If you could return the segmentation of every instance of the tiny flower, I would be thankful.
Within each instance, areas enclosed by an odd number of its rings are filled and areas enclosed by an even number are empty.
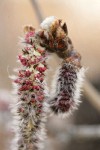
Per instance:
[[[20,55],[19,54],[19,59],[23,66],[27,66],[28,64],[28,59],[23,57]]]
[[[37,67],[37,70],[41,72],[41,73],[45,71],[47,68],[45,67]]]
[[[23,85],[20,89],[19,87],[19,91],[23,91],[30,90],[30,86],[28,85]]]
[[[26,72],[25,70],[25,76],[28,77],[32,74],[31,73],[28,69]]]
[[[16,79],[15,81],[14,79],[14,82],[20,84],[20,79]]]
[[[32,89],[39,90],[40,88],[40,86],[34,85],[32,88]]]

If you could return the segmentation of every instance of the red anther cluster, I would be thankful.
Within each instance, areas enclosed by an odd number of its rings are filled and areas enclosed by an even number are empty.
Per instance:
[[[15,79],[14,82],[18,84],[20,84],[20,79]]]
[[[41,73],[45,71],[47,68],[45,67],[37,67],[37,70],[41,72]]]
[[[19,89],[19,91],[25,91],[30,90],[30,85],[22,85]]]
[[[27,70],[19,70],[18,76],[20,77],[18,78],[29,77],[31,77],[29,76],[33,73],[31,71]]]
[[[33,84],[33,82],[29,80],[26,80],[22,83],[30,86],[34,85]]]
[[[37,85],[33,85],[32,87],[33,91],[35,88],[35,90],[39,90],[40,88],[41,87]]]
[[[24,57],[23,58],[20,54],[19,56],[19,59],[23,66],[28,66],[28,59]]]
[[[21,78],[25,77],[24,76],[23,71],[21,70],[19,70],[18,76]]]
[[[25,77],[29,77],[32,73],[32,71],[31,73],[28,69],[26,72],[25,70]]]
[[[43,78],[44,75],[40,73],[39,73],[35,75],[34,76],[35,79],[39,79],[40,82],[43,82],[44,79]]]
[[[41,101],[45,98],[44,97],[43,95],[39,96],[38,95],[38,100]]]
[[[39,73],[35,75],[34,76],[35,80],[37,77],[38,79],[41,77],[41,73]]]

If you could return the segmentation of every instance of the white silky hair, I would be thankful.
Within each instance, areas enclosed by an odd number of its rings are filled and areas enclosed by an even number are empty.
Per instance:
[[[77,105],[80,103],[80,99],[79,101],[82,90],[83,83],[85,75],[85,71],[86,71],[84,67],[83,67],[78,71],[77,76],[77,80],[75,84],[75,89],[74,96],[73,96],[75,101]]]
[[[48,57],[47,61],[46,59],[47,63],[46,61],[48,67],[49,67],[47,71],[46,72],[46,80],[47,84],[49,82],[51,83],[47,85],[49,89],[49,94],[51,97],[55,97],[54,96],[56,93],[55,89],[56,91],[56,85],[58,78],[57,78],[59,75],[59,69],[61,68],[61,64],[63,60],[62,58],[59,58],[57,54],[53,53],[51,53]]]
[[[42,29],[49,30],[49,29],[52,24],[57,18],[54,16],[49,16],[51,17],[47,17],[40,25]]]

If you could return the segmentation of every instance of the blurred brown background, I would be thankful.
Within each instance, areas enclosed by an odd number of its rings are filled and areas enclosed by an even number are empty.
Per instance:
[[[38,4],[39,9],[42,14],[44,18],[48,16],[56,16],[66,22],[68,27],[69,35],[73,42],[76,49],[81,53],[82,57],[82,62],[84,66],[89,68],[86,74],[88,79],[99,92],[100,88],[100,0],[35,0]],[[20,48],[20,46],[18,45],[19,37],[23,35],[23,29],[24,25],[32,25],[36,28],[39,28],[39,23],[38,18],[34,4],[32,0],[0,0],[0,150],[6,149],[6,145],[7,141],[11,135],[10,130],[9,120],[11,120],[11,114],[7,112],[9,112],[7,104],[11,102],[10,94],[12,89],[11,81],[8,76],[13,74],[13,69],[17,67],[16,58]],[[62,138],[58,136],[65,131],[67,124],[90,125],[99,125],[100,121],[100,113],[91,104],[88,100],[88,98],[83,96],[83,102],[80,107],[78,111],[77,111],[68,119],[62,120],[57,118],[57,117],[49,119],[48,124],[48,133],[49,139],[47,143],[48,146],[47,149],[54,150],[58,149],[59,150],[74,150],[76,149],[81,150],[85,149],[86,150],[94,150],[92,149],[99,150],[100,148],[100,138],[96,138],[85,140],[80,140],[80,138],[76,139],[69,140],[69,138],[62,135]],[[57,124],[55,124],[55,119],[56,119]],[[56,126],[56,132],[55,130],[55,126]],[[66,133],[67,136],[67,130]]]

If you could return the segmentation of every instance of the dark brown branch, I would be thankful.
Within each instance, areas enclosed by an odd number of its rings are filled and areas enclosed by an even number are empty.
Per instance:
[[[35,10],[38,20],[39,24],[43,21],[43,16],[41,10],[41,9],[38,4],[36,0],[30,0]]]

